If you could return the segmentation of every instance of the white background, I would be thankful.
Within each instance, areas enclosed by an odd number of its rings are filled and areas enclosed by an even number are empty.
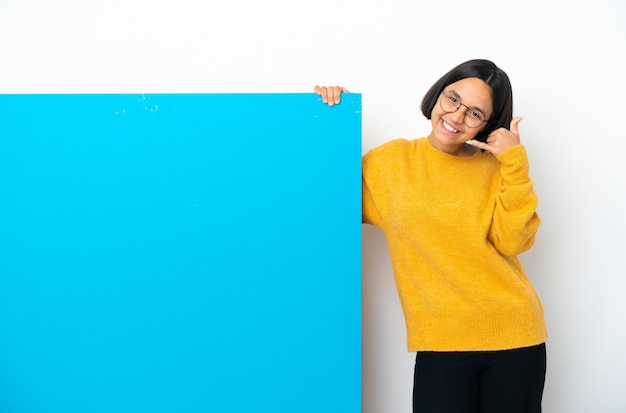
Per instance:
[[[626,135],[626,4],[622,0],[516,1],[317,0],[313,1],[277,0],[106,0],[0,0],[0,93],[121,93],[310,92],[315,84],[341,84],[363,95],[363,151],[396,137],[414,138],[426,135],[431,127],[419,112],[420,99],[433,82],[453,66],[471,58],[490,58],[510,75],[515,95],[515,115],[524,116],[519,132],[528,149],[543,221],[534,249],[520,256],[544,303],[550,336],[548,343],[549,367],[543,407],[547,413],[622,413],[626,411],[626,224],[625,163]],[[404,323],[392,277],[385,239],[375,227],[363,227],[363,413],[405,413],[410,411],[414,354],[406,351]]]

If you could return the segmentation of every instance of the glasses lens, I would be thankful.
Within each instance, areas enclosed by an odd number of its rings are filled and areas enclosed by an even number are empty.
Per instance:
[[[456,96],[452,94],[447,93],[443,92],[440,102],[441,109],[448,113],[455,112],[460,107],[460,102]]]
[[[482,125],[484,121],[484,117],[481,112],[472,109],[468,109],[465,114],[465,123],[470,127],[474,128],[478,127]]]

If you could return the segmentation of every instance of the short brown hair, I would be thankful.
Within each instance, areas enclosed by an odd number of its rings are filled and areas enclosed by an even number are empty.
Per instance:
[[[452,69],[433,84],[422,100],[421,110],[425,117],[430,120],[431,119],[432,111],[437,102],[442,91],[450,84],[454,83],[463,79],[472,77],[481,79],[492,89],[493,101],[493,112],[485,128],[476,135],[475,139],[484,142],[491,132],[501,127],[509,129],[513,111],[513,102],[512,89],[509,78],[506,73],[492,62],[484,59],[474,59],[460,64]]]

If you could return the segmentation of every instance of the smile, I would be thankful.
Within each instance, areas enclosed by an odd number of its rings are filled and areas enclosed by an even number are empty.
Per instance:
[[[445,129],[450,132],[455,133],[459,132],[458,130],[454,128],[444,120],[442,118],[442,124],[444,128]]]

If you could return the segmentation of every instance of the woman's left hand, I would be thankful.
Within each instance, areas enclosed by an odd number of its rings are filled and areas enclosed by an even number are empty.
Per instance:
[[[520,143],[520,136],[518,130],[518,125],[522,118],[520,117],[515,117],[510,124],[510,130],[503,128],[496,129],[489,135],[485,143],[474,140],[468,141],[468,143],[490,152],[496,156],[510,148]]]

